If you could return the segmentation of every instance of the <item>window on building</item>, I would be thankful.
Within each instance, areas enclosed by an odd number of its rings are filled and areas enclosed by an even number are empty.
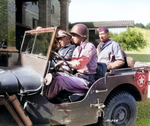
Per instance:
[[[95,42],[95,30],[89,30],[89,41],[93,42],[94,40]]]
[[[37,24],[38,20],[34,18],[33,19],[33,28],[34,30],[37,26]]]
[[[54,5],[51,5],[51,14],[54,14]]]

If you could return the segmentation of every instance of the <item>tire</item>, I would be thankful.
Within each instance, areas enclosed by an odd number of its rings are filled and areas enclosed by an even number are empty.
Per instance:
[[[106,105],[104,118],[103,122],[104,126],[134,126],[135,120],[136,122],[137,113],[137,109],[135,100],[132,95],[131,95],[127,92],[123,91],[119,91],[121,92],[118,92],[114,94],[107,100]]]

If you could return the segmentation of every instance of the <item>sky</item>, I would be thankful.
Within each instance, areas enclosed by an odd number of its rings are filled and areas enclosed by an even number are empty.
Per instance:
[[[71,0],[71,2],[69,5],[69,22],[73,23],[78,22],[88,22],[107,21],[111,21],[128,20],[134,20],[134,23],[141,23],[145,25],[148,25],[146,24],[150,23],[150,0]]]

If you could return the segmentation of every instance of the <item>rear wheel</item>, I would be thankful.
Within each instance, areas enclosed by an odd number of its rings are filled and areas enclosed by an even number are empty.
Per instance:
[[[134,126],[135,120],[136,120],[137,112],[136,104],[135,100],[132,95],[131,95],[128,93],[124,91],[119,91],[121,92],[116,93],[113,95],[107,100],[105,112],[104,119],[103,121],[104,125],[109,126]]]

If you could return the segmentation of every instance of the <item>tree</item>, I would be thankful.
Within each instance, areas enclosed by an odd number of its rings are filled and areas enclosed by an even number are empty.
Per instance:
[[[150,29],[150,24],[149,22],[146,26],[146,29]]]
[[[145,26],[141,23],[136,23],[135,26],[141,28],[145,28]]]
[[[136,30],[132,28],[133,29],[129,28],[126,28],[128,29],[124,32],[119,33],[121,34],[115,34],[114,36],[114,34],[110,36],[111,39],[119,43],[124,51],[126,50],[130,51],[128,50],[139,50],[140,48],[144,48],[147,44],[147,42],[144,38],[142,33],[138,31],[136,31]]]

